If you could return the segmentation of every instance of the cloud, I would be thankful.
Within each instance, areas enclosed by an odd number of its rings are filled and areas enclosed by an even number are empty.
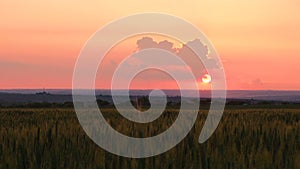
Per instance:
[[[149,48],[157,48],[166,50],[171,52],[174,53],[176,52],[176,50],[173,46],[175,45],[173,43],[166,40],[158,42],[154,41],[151,37],[143,37],[143,38],[138,40],[136,44],[137,44],[139,50],[141,50]]]
[[[137,46],[139,51],[144,49],[151,48],[157,48],[166,50],[171,52],[175,54],[184,59],[191,59],[195,56],[198,60],[198,55],[201,59],[201,61],[205,62],[206,65],[208,69],[211,68],[219,68],[218,64],[214,58],[211,58],[210,53],[208,47],[204,44],[198,39],[195,39],[186,43],[187,44],[183,44],[181,48],[175,48],[173,43],[168,41],[169,40],[165,40],[158,42],[154,41],[151,37],[144,37],[141,39],[137,40]]]
[[[195,53],[199,55],[199,56],[204,58],[208,58],[209,52],[208,47],[204,44],[198,39],[195,39],[195,40],[187,42],[183,47],[179,49],[179,53],[180,52],[184,54],[186,54],[185,52],[192,50],[189,48],[192,47],[193,47]]]
[[[152,38],[148,37],[143,37],[143,38],[137,41],[137,45],[139,50],[141,50],[149,48],[156,48],[158,47],[158,43],[153,40]]]
[[[150,37],[144,37],[140,39],[136,42],[138,50],[137,52],[134,56],[137,58],[139,57],[138,52],[144,49],[151,48],[157,48],[166,50],[173,53],[178,56],[188,65],[189,65],[194,74],[199,76],[199,77],[206,73],[207,73],[207,69],[216,69],[220,68],[219,65],[216,60],[210,56],[209,48],[198,39],[195,39],[186,43],[187,44],[183,44],[181,48],[175,48],[173,43],[167,40],[160,41],[158,42],[154,40]],[[175,61],[174,64],[170,59],[170,65],[176,65]]]

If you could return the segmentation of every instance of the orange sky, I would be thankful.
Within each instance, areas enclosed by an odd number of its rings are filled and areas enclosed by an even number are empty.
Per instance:
[[[115,19],[131,14],[143,12],[164,12],[183,18],[195,25],[204,32],[214,45],[219,53],[224,65],[229,89],[263,89],[286,90],[300,90],[300,80],[299,76],[300,68],[300,24],[300,0],[255,0],[249,1],[243,0],[209,1],[196,0],[192,1],[174,1],[162,0],[142,1],[138,0],[120,1],[111,0],[102,2],[98,0],[85,1],[47,0],[42,1],[38,0],[14,0],[8,1],[0,0],[0,88],[71,88],[72,75],[75,62],[80,50],[88,38],[98,29],[105,24]]]

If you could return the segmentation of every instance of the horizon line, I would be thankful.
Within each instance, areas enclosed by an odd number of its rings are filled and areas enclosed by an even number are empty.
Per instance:
[[[2,90],[74,90],[71,88],[0,88],[0,92]],[[300,91],[300,89],[228,89],[225,91]],[[112,90],[110,89],[100,88],[90,89],[84,88],[80,88],[82,89],[75,89],[78,90]],[[192,89],[157,89],[160,90],[194,90]],[[158,90],[156,89],[128,89],[131,90]],[[205,89],[201,89],[198,91],[210,91],[212,90]],[[127,89],[112,89],[115,90],[129,90]],[[218,89],[217,89],[213,91],[218,91]]]

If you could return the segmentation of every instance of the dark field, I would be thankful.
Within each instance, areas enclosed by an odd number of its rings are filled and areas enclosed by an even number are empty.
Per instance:
[[[198,138],[206,116],[206,110],[201,110],[195,125],[188,136],[179,144],[169,151],[161,155],[149,158],[141,159],[133,159],[121,157],[106,152],[100,148],[88,138],[81,127],[72,108],[44,108],[40,109],[20,108],[4,108],[0,109],[0,169],[26,169],[35,168],[40,169],[44,168],[85,169],[162,169],[300,169],[300,109],[294,108],[235,108],[233,106],[226,110],[220,124],[211,138],[203,144],[198,144]],[[177,110],[173,109],[167,109],[165,113],[157,120],[149,125],[134,124],[123,118],[116,112],[112,109],[103,109],[104,115],[112,126],[119,131],[125,134],[136,137],[144,137],[158,134],[168,128],[177,116]]]

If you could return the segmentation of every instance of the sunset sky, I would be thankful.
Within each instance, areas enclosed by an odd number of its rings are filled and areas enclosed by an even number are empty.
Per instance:
[[[81,49],[85,43],[93,33],[106,24],[121,17],[142,12],[159,12],[166,13],[180,17],[195,25],[202,30],[213,44],[218,52],[225,68],[228,89],[267,90],[300,90],[300,11],[300,0],[254,0],[250,1],[242,0],[210,1],[197,0],[193,1],[177,1],[159,0],[143,1],[139,0],[119,1],[112,0],[106,1],[92,0],[88,1],[44,0],[12,0],[8,1],[0,0],[0,88],[4,89],[29,88],[71,88],[74,65]]]

